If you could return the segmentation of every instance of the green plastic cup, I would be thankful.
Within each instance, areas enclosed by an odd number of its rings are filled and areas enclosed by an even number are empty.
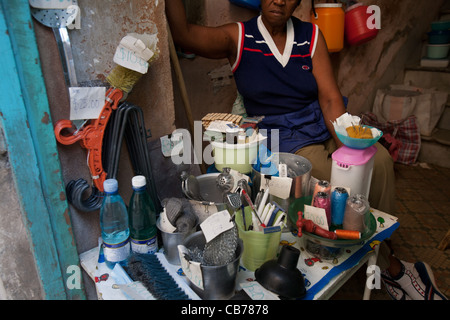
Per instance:
[[[240,209],[236,212],[235,219],[238,228],[239,238],[243,241],[244,249],[242,256],[242,263],[245,268],[251,271],[254,271],[260,267],[265,262],[276,258],[278,252],[281,236],[281,230],[276,232],[266,233],[260,231],[244,230],[242,212]],[[250,207],[245,207],[245,219],[247,228],[252,224],[252,215]]]

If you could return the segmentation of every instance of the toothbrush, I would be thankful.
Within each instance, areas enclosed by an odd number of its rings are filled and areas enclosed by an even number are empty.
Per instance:
[[[256,210],[253,204],[253,203],[250,198],[246,191],[243,188],[242,192],[247,202],[251,208],[252,210],[253,216],[255,216],[258,220],[259,224],[264,228],[266,227],[263,223],[260,218],[257,214]],[[252,217],[252,218],[253,219],[254,217]]]

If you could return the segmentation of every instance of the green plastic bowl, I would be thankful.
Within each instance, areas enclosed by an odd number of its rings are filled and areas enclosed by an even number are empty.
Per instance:
[[[431,59],[445,59],[448,55],[450,47],[450,44],[428,44],[427,47],[427,57]]]
[[[354,138],[347,136],[345,136],[336,131],[336,134],[340,141],[345,145],[350,148],[357,149],[364,149],[369,147],[373,145],[380,139],[383,134],[378,128],[377,130],[381,133],[378,137],[370,139],[364,139]],[[364,126],[372,129],[374,127],[368,126]]]
[[[431,24],[431,30],[446,30],[450,29],[450,20],[439,20],[437,21],[433,21]]]

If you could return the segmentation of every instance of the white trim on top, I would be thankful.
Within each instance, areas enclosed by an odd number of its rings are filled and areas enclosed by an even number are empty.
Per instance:
[[[283,54],[280,53],[273,40],[270,34],[262,21],[261,16],[259,16],[257,21],[259,30],[266,42],[269,48],[274,56],[283,67],[285,67],[289,61],[292,51],[294,39],[294,30],[292,22],[290,18],[287,22],[287,29],[286,42]]]

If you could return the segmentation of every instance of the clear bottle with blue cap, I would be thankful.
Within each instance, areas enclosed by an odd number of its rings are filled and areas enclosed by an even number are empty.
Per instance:
[[[106,264],[109,268],[113,268],[117,262],[122,266],[126,266],[127,260],[130,254],[130,249],[129,234],[130,236],[128,215],[126,206],[122,198],[118,192],[118,183],[116,179],[108,179],[104,181],[104,188],[105,196],[100,211],[100,217],[101,235],[103,243],[103,248]]]

